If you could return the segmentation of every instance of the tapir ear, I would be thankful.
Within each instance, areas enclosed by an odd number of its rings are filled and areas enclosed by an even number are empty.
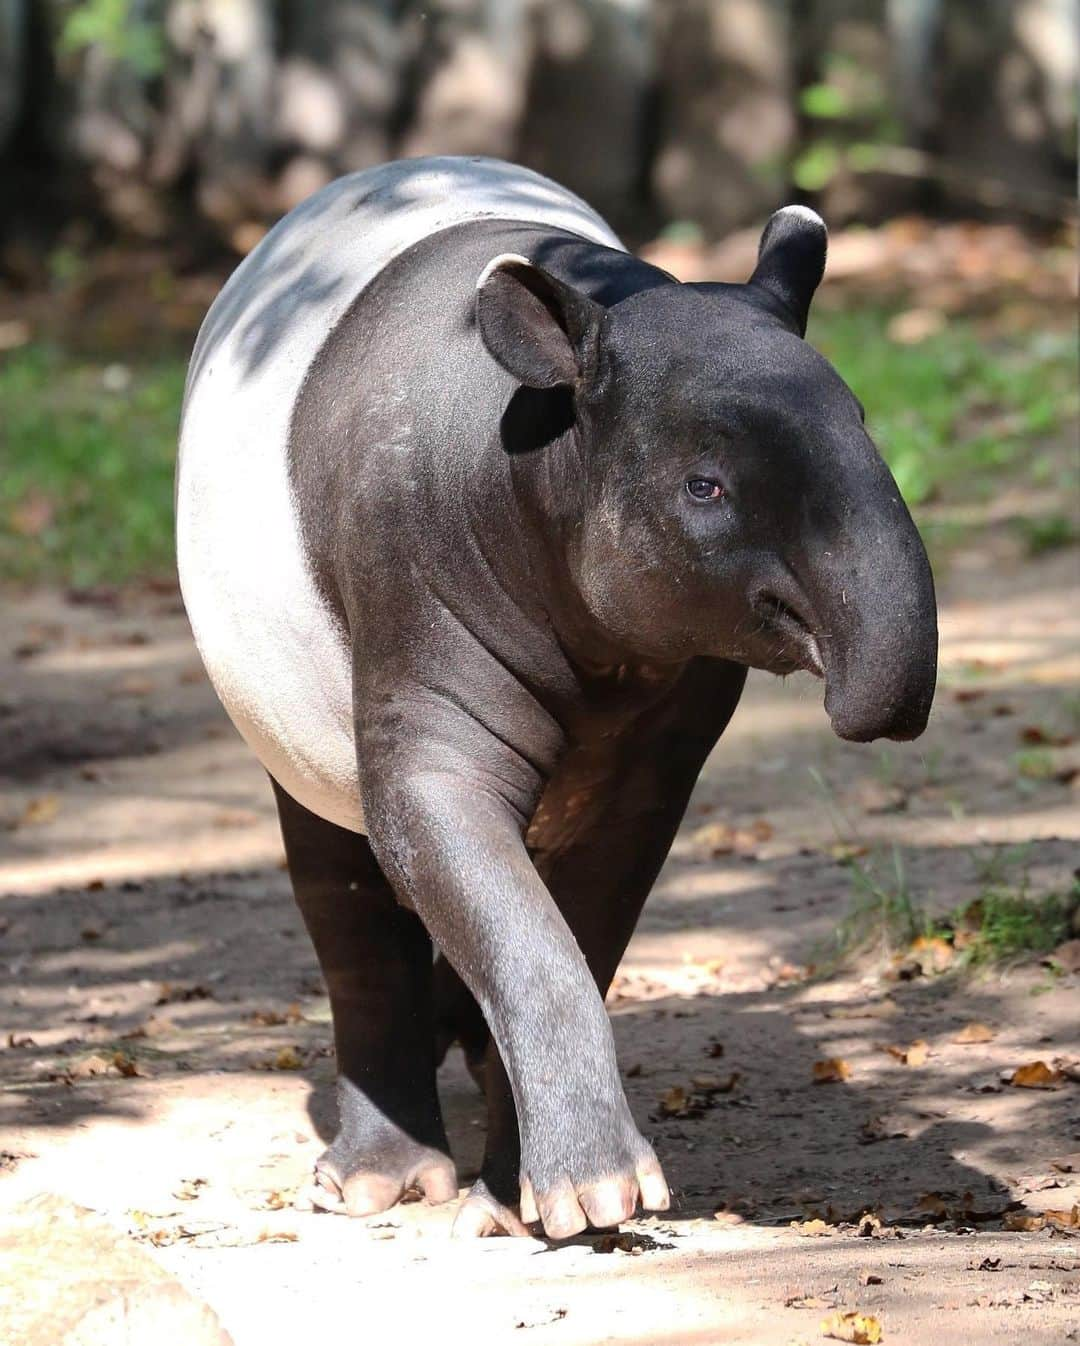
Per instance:
[[[824,222],[817,213],[805,206],[793,205],[780,209],[771,216],[761,236],[757,264],[749,283],[768,292],[783,305],[799,335],[805,334],[811,300],[824,274],[827,249],[827,230]]]
[[[576,384],[590,364],[604,308],[586,296],[520,256],[506,253],[493,259],[482,272],[477,283],[477,323],[484,346],[496,361],[524,384],[537,389]]]

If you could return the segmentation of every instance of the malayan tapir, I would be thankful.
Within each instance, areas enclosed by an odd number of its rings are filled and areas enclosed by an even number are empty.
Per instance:
[[[582,200],[532,171],[486,158],[433,158],[393,163],[339,179],[289,213],[240,265],[211,308],[194,347],[183,410],[177,492],[179,575],[196,642],[225,708],[272,778],[293,887],[329,989],[339,1076],[339,1132],[317,1164],[309,1201],[356,1215],[387,1209],[412,1187],[436,1203],[458,1194],[436,1090],[436,1064],[455,1038],[484,1063],[489,1119],[483,1172],[456,1216],[457,1233],[521,1232],[536,1219],[555,1238],[669,1206],[669,1185],[624,1098],[603,997],[676,831],[700,768],[737,706],[748,668],[818,674],[834,730],[845,740],[912,739],[926,726],[936,678],[936,606],[928,558],[895,483],[864,428],[862,406],[831,366],[803,340],[810,301],[824,271],[827,231],[814,211],[791,205],[769,219],[748,284],[687,284],[634,257]]]

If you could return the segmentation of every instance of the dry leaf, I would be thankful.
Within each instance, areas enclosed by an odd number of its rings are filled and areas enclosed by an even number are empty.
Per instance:
[[[954,957],[953,946],[939,936],[920,936],[911,944],[909,953],[918,959],[925,971],[928,964],[933,971],[942,971],[950,965]]]
[[[1012,1211],[1006,1213],[1003,1218],[1003,1228],[1010,1232],[1038,1232],[1044,1228],[1045,1222],[1042,1216],[1023,1211]]]
[[[671,1086],[662,1096],[660,1100],[660,1108],[666,1115],[677,1115],[689,1106],[690,1098],[686,1090],[681,1086]]]
[[[848,1062],[841,1058],[830,1058],[814,1062],[812,1068],[814,1083],[844,1082],[851,1077],[852,1070]]]
[[[888,1116],[875,1116],[867,1119],[860,1129],[860,1143],[867,1144],[894,1138],[903,1138],[908,1136],[909,1132],[905,1124]]]
[[[288,1045],[280,1048],[271,1065],[272,1069],[285,1071],[298,1070],[303,1067],[303,1059],[295,1046]]]
[[[1080,1206],[1074,1205],[1070,1210],[1045,1210],[1042,1214],[1045,1222],[1061,1228],[1080,1228]]]
[[[836,1228],[820,1218],[816,1218],[805,1221],[791,1221],[789,1227],[802,1237],[818,1237],[830,1235],[836,1232]]]
[[[862,1005],[839,1005],[826,1010],[825,1014],[828,1019],[878,1019],[887,1017],[897,1014],[899,1007],[890,997],[882,1000]]]
[[[886,1045],[885,1049],[887,1053],[909,1067],[922,1067],[926,1062],[929,1055],[929,1045],[923,1038],[914,1041],[906,1047],[896,1044]]]
[[[280,1230],[264,1229],[258,1235],[255,1242],[260,1244],[265,1243],[293,1243],[298,1241],[298,1234],[292,1230]]]
[[[1063,973],[1070,974],[1080,971],[1080,939],[1073,938],[1067,941],[1057,947],[1044,961],[1056,965]]]
[[[741,1072],[733,1071],[723,1078],[710,1075],[695,1075],[691,1077],[691,1084],[695,1089],[707,1094],[728,1093],[734,1089],[741,1077]]]
[[[974,1021],[967,1024],[956,1033],[951,1039],[953,1043],[965,1045],[986,1043],[994,1039],[997,1030],[980,1021]]]
[[[158,995],[155,1001],[156,1006],[168,1003],[187,1002],[212,998],[214,993],[207,987],[201,984],[189,985],[164,982],[159,985]]]
[[[145,1073],[128,1053],[118,1050],[107,1056],[96,1054],[90,1055],[72,1063],[65,1073],[65,1078],[69,1081],[113,1074],[129,1077],[139,1076]]]
[[[864,1286],[877,1285],[883,1284],[883,1278],[879,1275],[867,1269],[863,1269],[859,1274],[858,1280],[860,1285]]]
[[[822,1334],[827,1337],[861,1346],[873,1346],[883,1340],[882,1326],[876,1317],[853,1311],[838,1311],[823,1319],[821,1325]]]
[[[53,820],[59,812],[61,800],[57,794],[48,794],[33,798],[27,804],[18,820],[18,825],[43,825]]]
[[[133,674],[121,679],[111,688],[110,695],[117,697],[124,697],[128,696],[141,697],[148,695],[153,691],[155,684],[151,678],[139,674]]]
[[[735,848],[736,830],[724,823],[714,822],[700,828],[694,833],[693,842],[713,857],[732,853]]]
[[[197,1200],[201,1190],[208,1185],[208,1180],[198,1177],[196,1178],[182,1179],[172,1193],[175,1198],[186,1201]]]
[[[1017,1068],[1008,1078],[1008,1083],[1015,1087],[1037,1089],[1055,1089],[1060,1087],[1064,1077],[1062,1072],[1052,1068],[1043,1061],[1038,1060]]]

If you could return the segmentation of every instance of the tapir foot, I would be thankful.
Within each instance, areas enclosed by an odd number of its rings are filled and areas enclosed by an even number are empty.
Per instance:
[[[452,1230],[453,1237],[472,1238],[505,1235],[525,1238],[531,1234],[526,1224],[513,1207],[498,1200],[481,1177],[474,1185],[463,1202],[455,1218]]]
[[[456,1171],[451,1157],[437,1149],[420,1144],[403,1135],[397,1135],[391,1146],[373,1145],[366,1153],[350,1151],[336,1140],[316,1162],[313,1180],[297,1197],[298,1209],[314,1209],[356,1216],[370,1215],[390,1209],[409,1191],[419,1192],[429,1204],[438,1204],[454,1199],[458,1194]]]
[[[518,1209],[495,1199],[482,1177],[472,1188],[455,1218],[453,1234],[460,1237],[484,1237],[496,1234],[523,1236],[531,1234],[528,1226],[542,1224],[543,1235],[555,1239],[571,1237],[590,1227],[600,1229],[613,1227],[634,1216],[639,1203],[647,1210],[658,1211],[669,1209],[671,1193],[656,1158],[650,1155],[641,1160],[633,1173],[576,1184],[564,1180],[537,1197],[528,1179],[522,1182]]]

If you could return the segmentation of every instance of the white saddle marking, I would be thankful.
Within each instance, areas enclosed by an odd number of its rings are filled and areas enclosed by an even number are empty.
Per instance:
[[[229,716],[264,766],[295,799],[315,813],[349,830],[364,831],[353,735],[351,658],[345,633],[315,587],[305,556],[288,474],[287,451],[291,416],[304,376],[323,343],[358,294],[397,255],[435,232],[472,220],[499,218],[563,228],[611,248],[623,246],[603,221],[576,196],[536,173],[495,160],[436,158],[399,162],[343,177],[304,202],[275,226],[231,276],[203,322],[192,358],[182,417],[176,496],[178,565],[184,601],[206,670]]]

